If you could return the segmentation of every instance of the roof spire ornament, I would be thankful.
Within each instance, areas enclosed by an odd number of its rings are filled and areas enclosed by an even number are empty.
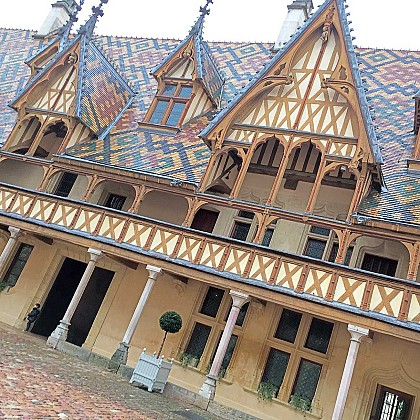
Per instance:
[[[200,7],[200,15],[194,26],[192,28],[189,35],[198,34],[201,38],[202,34],[205,16],[209,15],[210,14],[209,5],[213,4],[213,0],[207,0],[205,5]]]
[[[61,38],[60,43],[59,51],[63,50],[65,46],[69,43],[69,41],[71,30],[73,26],[78,20],[78,13],[81,11],[84,4],[85,0],[80,0],[79,5],[76,1],[75,11],[71,14],[69,19],[65,25],[61,28],[58,34],[60,38]]]
[[[103,10],[102,9],[103,5],[108,3],[109,0],[100,0],[100,2],[98,6],[93,6],[92,9],[92,14],[86,23],[80,27],[79,32],[79,34],[84,34],[87,39],[89,40],[92,38],[93,34],[98,18],[103,16],[104,14]]]

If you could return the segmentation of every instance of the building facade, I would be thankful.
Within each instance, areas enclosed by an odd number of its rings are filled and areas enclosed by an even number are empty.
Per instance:
[[[70,343],[133,367],[143,349],[158,350],[163,334],[157,321],[166,310],[178,311],[184,322],[180,332],[169,336],[163,349],[165,356],[175,359],[169,382],[196,394],[203,405],[213,401],[262,419],[286,418],[401,420],[420,418],[420,369],[414,362],[420,349],[420,262],[419,96],[420,52],[354,48],[344,0],[328,0],[313,13],[311,0],[294,0],[275,46],[258,43],[205,43],[202,28],[211,1],[201,8],[199,18],[183,41],[96,36],[93,32],[105,1],[101,1],[78,31],[72,32],[80,7],[75,1],[58,1],[38,34],[22,30],[1,29],[0,60],[0,228],[0,321],[19,327],[33,304],[40,302],[43,310],[32,331],[43,336],[54,349]]]

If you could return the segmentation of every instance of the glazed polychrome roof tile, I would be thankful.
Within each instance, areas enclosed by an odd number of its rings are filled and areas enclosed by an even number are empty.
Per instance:
[[[210,121],[205,116],[192,122],[176,136],[147,133],[140,129],[137,122],[142,120],[158,86],[149,72],[165,58],[180,42],[176,40],[144,39],[112,37],[96,37],[95,41],[117,64],[123,74],[139,93],[131,106],[122,116],[110,134],[105,139],[83,143],[67,151],[73,156],[95,162],[162,175],[182,180],[198,183],[209,157],[209,151],[197,135]],[[408,174],[406,165],[407,159],[411,158],[415,140],[413,132],[414,96],[420,88],[420,52],[358,48],[362,77],[366,80],[370,102],[375,111],[378,140],[384,162],[382,166],[386,187],[381,193],[373,190],[364,200],[359,210],[361,214],[395,221],[420,224],[420,179]],[[30,72],[23,62],[43,45],[39,40],[33,40],[30,31],[2,29],[0,33],[0,138],[3,143],[13,127],[17,114],[6,106],[27,81]],[[269,59],[269,45],[260,43],[222,43],[208,43],[213,56],[226,78],[224,103],[232,99],[239,91]]]

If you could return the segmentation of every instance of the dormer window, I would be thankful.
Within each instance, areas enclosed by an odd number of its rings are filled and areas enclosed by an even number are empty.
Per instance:
[[[176,127],[180,126],[184,118],[185,109],[191,97],[192,90],[192,86],[188,84],[184,84],[179,82],[180,83],[167,83],[163,88],[156,96],[151,108],[151,114],[149,120],[151,124],[166,125]]]

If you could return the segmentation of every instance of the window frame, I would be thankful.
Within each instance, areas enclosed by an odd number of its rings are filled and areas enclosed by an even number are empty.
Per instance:
[[[280,387],[278,394],[273,398],[288,403],[291,397],[293,388],[296,381],[300,365],[302,360],[306,360],[318,364],[322,366],[315,393],[312,403],[313,405],[321,391],[324,378],[329,366],[332,352],[336,338],[338,329],[337,324],[330,320],[299,311],[293,308],[283,307],[277,307],[281,310],[275,310],[271,322],[264,344],[264,348],[261,354],[259,362],[257,366],[258,372],[256,376],[253,388],[257,391],[262,379],[271,348],[290,354],[289,362],[286,369],[283,381]],[[326,354],[304,347],[312,324],[312,319],[318,319],[322,321],[330,322],[333,326]],[[302,315],[294,343],[288,342],[275,337],[278,325],[284,310],[300,313]]]
[[[209,368],[210,361],[214,356],[222,333],[225,327],[227,318],[231,307],[232,299],[229,294],[229,290],[223,289],[214,285],[202,286],[187,328],[181,343],[178,359],[180,361],[183,355],[190,342],[196,323],[200,323],[212,327],[202,354],[196,366],[189,366],[190,368],[197,369],[202,372],[206,372]],[[210,287],[216,288],[224,291],[224,294],[215,317],[208,316],[200,312]],[[242,325],[235,325],[232,334],[238,337],[227,369],[222,379],[230,381],[231,377],[229,370],[234,365],[235,361],[249,317],[250,308],[249,306]]]
[[[306,254],[309,242],[311,239],[325,242],[325,245],[321,259],[322,261],[335,262],[335,257],[333,261],[331,261],[331,256],[335,245],[339,246],[339,240],[336,234],[333,229],[324,228],[314,225],[309,225],[304,236],[303,245],[301,249],[301,254],[313,258],[317,258]],[[352,262],[355,245],[353,242],[347,249],[346,254],[344,258],[343,265],[350,266],[351,262]],[[310,231],[313,229],[311,228],[328,229],[329,231],[328,235],[325,235]]]
[[[6,283],[7,287],[11,288],[16,286],[22,274],[25,269],[34,249],[34,245],[24,242],[19,242],[7,264],[7,268],[4,273],[2,277],[1,281]],[[18,261],[21,253],[24,247],[30,247],[29,255],[24,264],[19,274],[16,279],[16,281],[13,285],[8,279],[14,267]]]
[[[193,91],[194,89],[192,81],[178,80],[164,80],[153,100],[148,112],[143,122],[159,126],[165,126],[173,128],[177,128],[181,127],[184,120],[193,96]],[[170,117],[175,106],[175,104],[182,104],[184,105],[177,122],[175,125],[170,125],[166,123]],[[159,102],[166,102],[168,103],[159,121],[160,122],[153,122],[152,119]],[[183,88],[187,87],[191,89],[190,95],[188,97],[180,96]],[[165,94],[165,89],[169,86],[175,86],[174,94]]]

